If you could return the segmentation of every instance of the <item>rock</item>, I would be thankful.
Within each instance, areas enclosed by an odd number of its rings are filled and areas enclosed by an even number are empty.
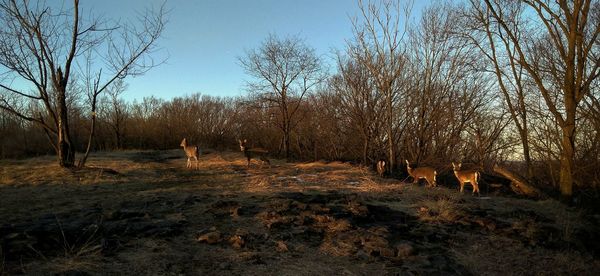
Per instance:
[[[415,251],[414,247],[409,243],[402,243],[396,246],[397,252],[397,256],[402,258],[407,257],[414,255]]]
[[[215,244],[221,241],[221,233],[218,231],[213,231],[215,232],[210,232],[199,236],[196,241],[205,242],[209,244]]]
[[[276,246],[276,251],[281,253],[283,252],[287,252],[288,250],[288,248],[286,244],[284,243],[286,242],[281,241],[277,241]]]

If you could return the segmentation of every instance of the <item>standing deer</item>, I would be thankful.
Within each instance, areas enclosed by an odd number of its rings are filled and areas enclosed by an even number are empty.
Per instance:
[[[479,196],[479,190],[478,179],[480,178],[480,174],[478,171],[474,170],[461,170],[461,167],[462,163],[458,163],[456,166],[454,162],[452,162],[453,170],[455,175],[459,182],[460,186],[460,192],[463,193],[465,183],[468,182],[473,186],[473,193],[474,195],[476,191]]]
[[[379,176],[382,177],[385,172],[386,168],[386,161],[382,159],[377,162],[377,171]]]
[[[180,146],[184,148],[183,149],[186,154],[187,158],[187,162],[186,166],[187,168],[191,168],[192,166],[191,159],[194,159],[196,163],[196,169],[199,169],[199,148],[196,146],[188,146],[187,143],[186,138],[184,138],[181,143]]]
[[[436,170],[430,167],[425,167],[411,168],[408,160],[405,160],[407,165],[407,170],[410,176],[414,178],[413,183],[418,182],[420,178],[421,179],[425,179],[428,183],[428,186],[432,186],[433,187],[437,186],[436,181],[436,177],[437,173]]]
[[[244,154],[244,155],[247,159],[247,166],[250,167],[250,163],[251,159],[258,157],[262,162],[261,164],[261,168],[264,163],[268,163],[270,167],[270,162],[268,158],[265,156],[268,154],[268,150],[261,148],[251,148],[247,147],[247,141],[245,138],[242,142],[242,140],[238,140],[240,145],[240,149]]]

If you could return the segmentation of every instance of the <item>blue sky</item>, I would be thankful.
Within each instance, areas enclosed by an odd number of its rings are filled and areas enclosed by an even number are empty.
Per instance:
[[[168,24],[159,43],[162,50],[159,55],[169,55],[167,62],[142,76],[125,80],[130,85],[123,96],[130,100],[152,95],[166,99],[198,92],[217,96],[230,96],[245,95],[244,82],[250,79],[238,64],[238,57],[245,55],[245,50],[257,48],[270,33],[283,37],[289,35],[299,35],[325,59],[330,62],[333,56],[332,49],[343,49],[346,40],[352,38],[352,25],[349,17],[357,15],[358,9],[357,0],[207,0],[196,1],[170,0],[165,4],[170,11]],[[97,1],[85,0],[80,3],[83,13],[92,9],[94,13],[113,19],[127,16],[146,7],[160,5],[163,0],[109,0]]]

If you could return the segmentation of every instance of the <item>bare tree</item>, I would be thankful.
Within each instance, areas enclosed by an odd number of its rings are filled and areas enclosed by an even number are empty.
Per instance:
[[[128,114],[128,106],[124,100],[120,96],[127,88],[127,84],[122,79],[118,79],[106,90],[105,107],[103,110],[102,114],[108,126],[114,135],[115,147],[121,150],[124,146],[125,133]]]
[[[458,14],[454,12],[457,7],[449,3],[440,2],[424,9],[419,21],[409,32],[409,48],[406,54],[409,60],[406,68],[410,73],[406,85],[409,92],[402,98],[403,114],[406,120],[405,145],[407,157],[419,163],[426,160],[428,164],[447,163],[448,158],[466,157],[471,154],[464,150],[459,154],[458,148],[472,149],[464,146],[472,137],[467,134],[468,126],[473,124],[477,117],[488,112],[489,77],[480,72],[480,53],[475,47],[468,45],[463,37],[456,35]]]
[[[384,120],[384,126],[390,173],[392,173],[395,166],[396,152],[396,141],[397,137],[395,125],[395,104],[400,94],[398,83],[405,72],[406,59],[404,55],[406,49],[404,42],[408,27],[407,23],[411,12],[412,4],[401,5],[398,1],[387,0],[377,4],[370,1],[366,4],[359,0],[360,17],[353,20],[354,41],[349,46],[352,52],[352,57],[364,65],[369,71],[378,92],[383,98],[385,103]]]
[[[529,79],[523,67],[518,61],[515,48],[508,36],[496,28],[492,29],[492,25],[491,18],[486,14],[484,14],[484,10],[479,7],[471,10],[471,13],[462,17],[468,20],[464,25],[464,33],[482,52],[488,59],[492,67],[491,71],[496,76],[499,89],[506,103],[506,105],[520,138],[527,176],[528,180],[533,178],[533,169],[531,160],[529,134],[528,106],[526,104],[526,96],[529,91],[536,88]],[[518,12],[522,9],[522,5],[516,1],[512,1],[509,6],[514,12]],[[521,40],[522,33],[518,29],[514,29],[514,34],[518,40]]]
[[[598,36],[600,32],[600,22],[598,22],[598,2],[591,0],[558,1],[542,0],[524,0],[522,9],[512,1],[496,0],[483,0],[483,2],[472,0],[471,4],[490,20],[483,21],[490,25],[489,30],[494,30],[494,36],[503,36],[508,41],[518,63],[528,74],[535,84],[550,112],[561,129],[560,182],[561,195],[565,201],[570,201],[572,196],[573,176],[575,161],[575,146],[577,110],[582,101],[590,92],[590,86],[599,75],[600,61],[598,57]]]
[[[156,65],[150,54],[154,51],[156,42],[162,32],[165,22],[165,11],[163,7],[156,11],[148,11],[139,15],[137,24],[122,24],[106,22],[96,18],[83,18],[79,12],[79,0],[74,0],[72,8],[64,8],[56,9],[46,6],[44,1],[28,1],[2,0],[0,4],[0,66],[2,77],[1,87],[11,94],[27,99],[33,103],[43,105],[43,113],[21,112],[13,107],[6,99],[6,95],[0,95],[0,108],[12,113],[27,121],[35,122],[42,127],[55,148],[60,166],[65,167],[73,167],[75,160],[75,148],[70,127],[68,98],[76,97],[75,82],[86,78],[91,79],[90,85],[87,89],[90,94],[92,128],[89,140],[93,138],[96,116],[95,103],[98,95],[106,89],[113,81],[132,75],[141,74]],[[77,71],[76,65],[82,57],[81,64],[85,64],[101,69]],[[80,164],[84,165],[89,149]],[[27,83],[28,87],[16,87],[22,83]],[[104,64],[94,64],[96,60],[104,61]],[[84,65],[80,68],[90,68]]]
[[[332,77],[330,81],[331,88],[340,98],[341,107],[344,111],[344,115],[352,121],[350,126],[362,137],[362,162],[365,166],[369,164],[374,141],[379,129],[381,108],[383,101],[377,95],[368,70],[361,63],[350,60],[346,60],[338,53],[338,68],[339,74]],[[382,156],[375,156],[376,161]]]
[[[314,50],[297,37],[290,37],[281,39],[274,35],[270,35],[259,49],[247,51],[247,56],[239,59],[240,64],[248,74],[257,80],[248,84],[249,91],[258,94],[260,99],[279,110],[277,125],[283,134],[282,143],[286,158],[290,159],[290,139],[292,131],[299,122],[298,110],[307,93],[324,79],[321,68],[321,63]]]

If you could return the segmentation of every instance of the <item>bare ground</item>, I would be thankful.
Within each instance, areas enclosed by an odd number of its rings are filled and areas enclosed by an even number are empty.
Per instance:
[[[182,151],[128,151],[96,154],[91,157],[87,168],[73,171],[59,168],[52,157],[0,161],[0,274],[67,274],[71,275],[102,274],[177,275],[371,275],[375,274],[428,275],[481,275],[593,275],[600,270],[599,256],[599,217],[568,208],[552,200],[536,201],[494,195],[481,197],[459,194],[456,187],[427,188],[390,179],[381,179],[367,169],[337,162],[287,163],[275,160],[273,166],[260,168],[258,162],[247,168],[240,152],[214,152],[201,157],[199,170],[186,169]]]

